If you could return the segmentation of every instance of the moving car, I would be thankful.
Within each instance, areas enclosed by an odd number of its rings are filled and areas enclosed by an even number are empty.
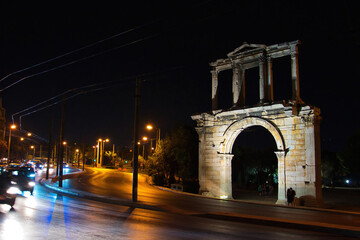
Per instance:
[[[16,196],[18,195],[15,195],[21,191],[16,187],[14,183],[11,179],[12,179],[10,175],[9,175],[7,171],[4,167],[0,167],[0,204],[7,204],[11,206],[11,207],[15,204]]]
[[[35,182],[35,175],[36,177],[35,170],[31,167],[21,167],[17,168],[8,168],[7,170],[12,179],[11,178],[12,183],[18,187],[20,191],[29,191],[32,195],[34,190]]]
[[[53,168],[54,166],[54,164],[50,163],[49,166],[49,168]],[[46,164],[45,162],[44,167],[47,168],[47,163]]]
[[[34,165],[35,169],[43,169],[43,167],[44,167],[42,162],[39,160],[33,160],[32,162]]]
[[[69,168],[69,166],[65,161],[63,164],[63,168]]]

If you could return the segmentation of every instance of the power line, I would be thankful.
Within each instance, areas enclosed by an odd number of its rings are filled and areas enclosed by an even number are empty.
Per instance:
[[[0,92],[2,92],[7,89],[20,82],[26,79],[45,73],[62,68],[69,65],[86,60],[112,51],[128,46],[135,44],[139,42],[144,41],[148,39],[153,38],[158,35],[152,35],[145,37],[116,47],[97,53],[92,55],[75,60],[46,70],[33,74],[27,76],[22,78],[11,84],[7,86],[0,90]]]
[[[51,58],[37,64],[22,69],[11,73],[0,79],[0,83],[1,82],[5,80],[9,77],[21,72],[23,72],[31,69],[45,64],[56,60],[61,58],[72,54],[83,50],[94,46],[107,41],[126,34],[128,33],[144,27],[152,24],[157,21],[155,21],[145,24],[143,24],[139,26],[126,30],[122,32],[109,37],[95,42],[87,45],[83,47],[76,49],[66,53],[53,58]]]

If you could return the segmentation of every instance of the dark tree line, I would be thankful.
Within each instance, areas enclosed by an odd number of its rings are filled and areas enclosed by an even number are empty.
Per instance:
[[[334,152],[322,152],[322,170],[323,184],[331,186],[340,186],[345,185],[360,186],[360,129],[356,130],[346,141],[344,148],[340,151],[336,153]],[[346,179],[350,179],[350,183],[345,183]]]

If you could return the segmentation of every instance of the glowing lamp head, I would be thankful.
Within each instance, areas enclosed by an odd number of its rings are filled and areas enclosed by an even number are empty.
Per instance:
[[[148,125],[147,124],[146,129],[151,130],[153,129],[153,126],[152,125]]]
[[[14,124],[9,127],[12,129],[16,129],[16,124],[15,126]]]

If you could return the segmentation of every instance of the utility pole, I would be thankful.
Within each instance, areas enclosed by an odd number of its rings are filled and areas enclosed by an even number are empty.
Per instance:
[[[138,145],[137,147],[138,135],[139,115],[140,95],[140,85],[141,81],[139,77],[136,80],[136,84],[135,103],[134,124],[134,141],[133,162],[133,175],[132,198],[132,202],[137,202],[138,184]]]
[[[85,142],[83,145],[83,154],[82,158],[83,162],[83,166],[82,170],[84,171],[85,161]]]
[[[63,157],[64,153],[62,141],[63,139],[64,128],[65,114],[65,95],[62,104],[62,110],[60,126],[59,137],[59,154],[60,158],[58,162],[59,162],[59,187],[62,187],[63,173]]]
[[[51,119],[50,124],[49,138],[48,151],[47,165],[46,174],[46,179],[50,178],[49,177],[49,170],[50,160],[52,152],[52,133],[53,119]]]

